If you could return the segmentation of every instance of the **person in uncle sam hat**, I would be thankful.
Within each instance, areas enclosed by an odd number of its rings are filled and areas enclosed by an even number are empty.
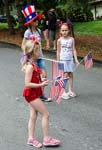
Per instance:
[[[21,47],[23,51],[23,55],[24,53],[23,57],[27,57],[25,55],[25,42],[26,44],[27,40],[31,39],[29,40],[35,40],[35,39],[40,42],[40,46],[41,44],[41,31],[38,27],[39,20],[42,18],[42,14],[37,14],[36,10],[34,5],[26,5],[28,6],[24,6],[21,11],[22,11],[23,14],[25,18],[26,22],[25,21],[24,26],[26,26],[29,28],[25,31],[24,36],[24,38],[23,38]],[[42,80],[46,80],[47,76],[46,68],[45,66],[45,62],[41,57],[43,57],[42,48],[41,46],[40,50],[40,58],[36,59],[35,62],[40,69],[42,69]],[[43,94],[41,97],[41,99],[44,101],[48,101],[46,102],[52,101],[51,99],[47,97]],[[44,89],[43,90],[44,92]]]

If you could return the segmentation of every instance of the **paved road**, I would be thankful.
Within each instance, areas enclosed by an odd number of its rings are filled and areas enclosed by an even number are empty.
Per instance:
[[[55,150],[53,149],[62,150],[102,150],[102,66],[95,66],[86,72],[82,65],[75,71],[74,90],[78,93],[78,97],[68,100],[62,100],[59,106],[54,101],[46,104],[48,107],[50,114],[50,122],[51,134],[58,138],[62,141],[62,145],[60,147],[52,148],[40,148],[43,150]],[[27,133],[27,127],[29,112],[27,105],[23,99],[21,95],[22,90],[24,85],[24,76],[21,70],[20,61],[21,54],[20,49],[10,46],[1,44],[0,47],[0,150],[38,150],[33,147],[26,145]],[[40,115],[37,122],[36,135],[42,141],[41,119]],[[51,76],[51,66],[50,62],[46,62],[48,73],[49,79]],[[55,58],[54,54],[45,53],[45,57]],[[46,90],[46,95],[49,91],[50,84]]]

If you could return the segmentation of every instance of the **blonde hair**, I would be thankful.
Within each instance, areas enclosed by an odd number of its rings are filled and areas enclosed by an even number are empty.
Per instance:
[[[31,40],[27,40],[25,44],[25,51],[24,49],[25,53],[22,57],[22,71],[26,71],[25,70],[31,58],[35,56],[34,55],[39,49],[40,51],[40,43],[37,41]]]

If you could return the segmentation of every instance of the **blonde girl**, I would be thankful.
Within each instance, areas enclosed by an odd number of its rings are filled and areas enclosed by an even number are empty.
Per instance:
[[[42,87],[47,86],[48,84],[48,80],[41,82],[40,76],[42,72],[41,69],[38,68],[34,62],[34,60],[38,58],[40,54],[40,45],[38,41],[27,40],[25,44],[25,54],[26,58],[25,58],[23,63],[22,64],[22,70],[24,71],[25,75],[25,86],[23,91],[23,95],[29,106],[30,111],[30,115],[28,125],[28,137],[27,144],[38,148],[42,147],[42,143],[38,141],[35,137],[35,127],[37,118],[39,112],[42,116],[42,121],[43,139],[43,145],[46,146],[52,146],[59,145],[60,143],[60,141],[51,137],[49,134],[49,113],[45,105],[41,100],[40,97],[42,94]]]

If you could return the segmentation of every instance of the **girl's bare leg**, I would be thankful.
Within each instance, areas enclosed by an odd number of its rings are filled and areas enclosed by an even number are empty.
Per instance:
[[[46,70],[42,70],[41,80],[44,81],[47,79],[47,74]],[[43,92],[44,94],[44,88],[46,87],[42,87]]]
[[[72,92],[73,88],[73,73],[71,71],[69,74],[68,72],[69,80],[69,86],[68,91],[71,92]]]
[[[32,102],[31,103],[32,107],[38,112],[40,112],[42,115],[42,122],[43,136],[44,138],[49,137],[49,113],[44,103],[39,99],[36,100]]]
[[[42,74],[41,77],[42,79],[45,78],[43,79],[47,78],[47,74],[46,70],[42,70]]]
[[[34,134],[35,126],[38,114],[36,110],[35,111],[34,106],[33,108],[31,104],[29,104],[30,112],[30,116],[28,126],[28,139],[33,139],[34,138]]]
[[[68,73],[66,73],[68,72],[64,73],[63,78],[65,78],[69,77]],[[69,80],[68,82],[68,86],[66,86],[66,93],[67,93],[69,86]]]
[[[56,40],[54,40],[53,43],[53,48],[55,51],[56,47]]]

